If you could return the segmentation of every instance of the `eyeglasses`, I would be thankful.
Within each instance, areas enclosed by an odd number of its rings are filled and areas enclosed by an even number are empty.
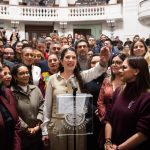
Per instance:
[[[122,63],[122,61],[112,61],[112,65],[115,65],[113,64],[117,65],[121,65]]]
[[[29,72],[27,71],[25,72],[18,72],[19,77],[20,76],[29,75]]]
[[[86,45],[79,45],[78,48],[83,48],[81,47],[85,48],[88,46]]]
[[[57,50],[55,49],[60,50],[60,47],[53,47],[53,50]]]

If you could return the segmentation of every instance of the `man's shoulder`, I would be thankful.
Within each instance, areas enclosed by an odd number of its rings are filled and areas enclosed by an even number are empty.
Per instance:
[[[5,59],[4,60],[4,64],[5,64],[11,68],[12,69],[15,65],[16,64],[12,62]]]
[[[43,60],[41,61],[40,61],[38,66],[41,68],[41,72],[45,72],[49,71],[48,62],[47,60]]]

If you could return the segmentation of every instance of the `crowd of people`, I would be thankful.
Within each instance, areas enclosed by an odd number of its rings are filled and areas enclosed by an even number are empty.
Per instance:
[[[150,149],[150,73],[150,47],[148,39],[144,40],[139,35],[135,35],[132,40],[128,39],[124,42],[117,37],[113,40],[104,34],[100,35],[99,40],[92,36],[85,36],[75,33],[74,37],[70,34],[67,36],[60,36],[56,33],[52,33],[47,37],[34,38],[30,41],[26,40],[20,40],[19,34],[13,32],[9,41],[3,32],[0,38],[0,149],[11,150],[92,150],[131,150],[143,150]],[[72,84],[72,79],[76,84],[76,94],[85,93],[91,94],[93,98],[93,103],[89,103],[87,108],[82,112],[85,116],[89,115],[88,110],[92,109],[92,123],[87,125],[82,126],[82,133],[85,132],[90,125],[92,126],[92,134],[87,134],[71,135],[67,133],[61,137],[59,134],[66,131],[64,125],[66,119],[64,114],[59,114],[57,106],[57,97],[62,94],[67,95],[74,93],[74,88]],[[76,134],[80,132],[79,128],[75,128]],[[67,126],[78,126],[77,124]]]

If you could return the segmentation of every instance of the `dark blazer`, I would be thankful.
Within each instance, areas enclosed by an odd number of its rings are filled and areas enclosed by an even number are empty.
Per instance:
[[[14,141],[13,148],[10,150],[21,150],[21,143],[20,132],[21,134],[20,129],[20,124],[16,109],[15,99],[14,98],[11,91],[9,89],[5,89],[5,94],[6,92],[7,99],[0,95],[0,102],[7,108],[11,115],[14,121],[15,125],[14,135],[13,139],[14,137]],[[7,147],[7,143],[8,144],[6,139],[5,124],[0,110],[0,149],[3,150],[7,150],[6,145]]]
[[[49,71],[48,62],[47,60],[44,60],[40,61],[38,65],[41,69],[41,73],[44,72],[48,72]]]

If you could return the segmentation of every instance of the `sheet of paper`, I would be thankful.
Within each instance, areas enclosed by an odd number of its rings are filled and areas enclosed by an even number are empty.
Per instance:
[[[74,97],[70,94],[64,94],[62,95],[58,95],[57,98],[57,102],[58,114],[64,114],[73,113],[74,111],[74,106],[73,101],[74,103]],[[84,113],[84,109],[86,100],[88,97],[88,96],[92,96],[88,94],[77,94],[75,101],[77,102],[75,104],[76,108],[76,113]]]

